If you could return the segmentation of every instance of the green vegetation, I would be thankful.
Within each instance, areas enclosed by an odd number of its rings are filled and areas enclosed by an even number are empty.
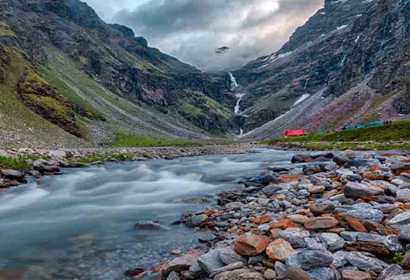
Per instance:
[[[0,157],[0,169],[7,169],[22,170],[31,168],[31,164],[28,162],[31,160],[33,161],[38,159],[37,157],[33,156],[21,156],[16,158]]]
[[[117,154],[115,155],[95,155],[88,157],[81,158],[78,162],[83,163],[89,163],[102,162],[106,162],[112,160],[118,161],[120,162],[131,161],[133,160],[133,156],[132,155],[122,154]],[[76,161],[75,159],[72,161]]]
[[[299,137],[274,139],[266,143],[269,145],[282,145],[290,147],[299,147],[314,150],[326,150],[335,149],[344,150],[348,149],[357,150],[381,150],[404,149],[410,149],[410,143],[402,142],[410,139],[410,121],[402,121],[389,125],[359,129],[348,131],[340,131],[323,134],[317,134]]]
[[[394,263],[398,264],[402,264],[400,263],[402,262],[404,258],[404,254],[402,253],[397,253],[395,254],[393,259]]]
[[[39,71],[42,75],[50,84],[58,89],[60,93],[68,98],[72,102],[77,106],[82,109],[84,116],[91,119],[95,117],[102,118],[101,113],[97,112],[88,102],[79,95],[61,79],[59,78],[53,70],[44,66],[39,67]]]
[[[116,138],[112,146],[117,147],[154,147],[177,146],[184,147],[189,146],[200,146],[201,144],[195,142],[177,139],[170,139],[164,138],[160,136],[140,136],[124,134],[120,133],[121,134],[117,134]]]
[[[395,141],[410,140],[410,121],[403,121],[389,125],[374,127],[358,129],[349,131],[341,131],[333,132],[321,135],[317,134],[300,137],[275,139],[275,141],[288,142],[318,142],[322,141],[335,142],[367,141]]]
[[[190,115],[200,116],[204,115],[203,111],[201,109],[194,106],[188,103],[184,103],[179,106],[179,109],[185,113],[189,114]]]

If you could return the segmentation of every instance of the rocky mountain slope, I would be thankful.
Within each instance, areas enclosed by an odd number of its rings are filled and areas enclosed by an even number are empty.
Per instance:
[[[83,146],[110,143],[118,133],[141,135],[159,135],[167,137],[200,138],[223,134],[238,129],[233,118],[236,99],[226,86],[224,78],[212,77],[149,46],[144,38],[136,37],[132,30],[123,26],[105,24],[91,8],[78,0],[0,0],[0,118],[0,144],[22,146]]]
[[[407,119],[409,112],[409,46],[410,2],[399,0],[326,0],[324,8],[320,10],[303,26],[297,29],[288,42],[278,52],[255,60],[233,74],[243,87],[242,91],[245,95],[242,102],[246,109],[243,113],[245,134],[243,139],[265,139],[282,136],[285,129],[306,128],[311,134],[320,129],[339,129],[347,125],[354,125],[369,121],[389,119]]]

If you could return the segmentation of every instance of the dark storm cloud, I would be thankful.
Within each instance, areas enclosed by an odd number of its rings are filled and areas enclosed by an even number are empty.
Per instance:
[[[324,0],[149,0],[133,10],[124,9],[116,13],[111,21],[123,24],[133,28],[136,34],[146,37],[152,46],[158,47],[163,51],[175,56],[204,70],[218,70],[230,67],[238,67],[260,56],[268,54],[279,49],[295,29],[302,24],[323,5]],[[223,46],[231,47],[230,51],[222,55],[215,54],[215,49]]]

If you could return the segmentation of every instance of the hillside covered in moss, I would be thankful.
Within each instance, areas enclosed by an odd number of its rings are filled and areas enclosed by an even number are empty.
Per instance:
[[[234,94],[229,91],[223,78],[206,74],[191,66],[148,46],[148,42],[143,37],[137,37],[132,30],[124,26],[104,23],[88,5],[77,0],[0,0],[0,116],[2,120],[0,127],[0,144],[12,146],[68,146],[109,145],[114,142],[118,135],[130,135],[168,138],[203,139],[226,135],[239,129],[233,120],[233,108],[236,102]]]

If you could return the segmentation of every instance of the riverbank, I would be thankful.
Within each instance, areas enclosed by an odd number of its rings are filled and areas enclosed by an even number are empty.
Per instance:
[[[380,126],[333,132],[321,134],[315,134],[298,137],[280,138],[269,141],[266,144],[277,148],[288,149],[321,150],[319,151],[332,150],[348,150],[367,151],[378,150],[382,151],[391,150],[410,150],[410,143],[408,140],[410,136],[410,121],[404,121],[391,124]]]
[[[260,145],[251,143],[238,143],[236,144],[214,145],[210,146],[170,147],[123,148],[95,148],[73,149],[61,149],[57,150],[45,149],[14,149],[0,150],[0,191],[5,190],[11,187],[27,183],[32,178],[39,178],[43,176],[62,175],[61,168],[79,168],[111,162],[142,161],[157,159],[170,160],[185,157],[190,157],[208,155],[224,155],[252,153],[254,148],[261,147]]]
[[[378,151],[399,150],[410,151],[410,142],[406,141],[387,141],[383,142],[371,141],[362,142],[358,141],[346,141],[342,142],[332,141],[308,141],[310,140],[299,141],[296,139],[276,139],[268,142],[266,144],[275,149],[292,150],[319,151],[342,151],[346,150],[365,151]]]
[[[290,164],[270,167],[258,176],[243,181],[244,188],[220,193],[218,200],[219,208],[209,209],[187,214],[179,221],[200,231],[210,231],[214,234],[191,252],[166,263],[159,267],[162,272],[162,279],[214,279],[218,280],[249,279],[268,280],[279,279],[302,280],[336,280],[340,279],[353,280],[409,280],[410,276],[407,272],[410,268],[410,235],[410,156],[406,153],[359,153],[351,151],[335,155],[330,153],[313,155],[303,154],[294,156]],[[140,269],[134,277],[141,278],[148,274]]]

